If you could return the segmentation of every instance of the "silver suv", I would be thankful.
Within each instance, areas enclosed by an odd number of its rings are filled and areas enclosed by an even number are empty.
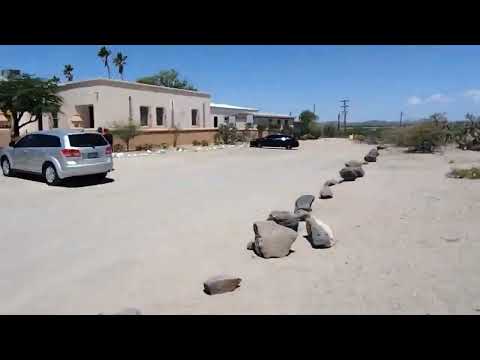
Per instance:
[[[62,179],[77,176],[96,175],[100,181],[113,169],[112,148],[101,134],[85,132],[81,130],[63,129],[54,129],[45,131],[39,131],[24,136],[15,143],[11,142],[9,146],[0,150],[0,165],[5,176],[13,176],[15,171],[41,174],[48,185],[58,185]]]

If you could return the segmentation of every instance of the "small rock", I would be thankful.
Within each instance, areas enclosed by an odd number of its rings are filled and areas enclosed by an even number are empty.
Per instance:
[[[362,162],[354,160],[351,160],[346,163],[345,164],[346,167],[360,167],[362,166]]]
[[[355,180],[357,176],[355,172],[352,168],[348,167],[346,167],[339,171],[341,177],[345,180],[343,181],[353,181]]]
[[[146,150],[147,153],[152,153],[152,151],[150,150]]]
[[[335,244],[335,240],[331,228],[326,224],[317,219],[313,215],[306,220],[307,231],[308,235],[307,236],[313,248],[329,248]]]
[[[123,153],[117,153],[116,156],[118,158],[123,157],[126,155]]]
[[[255,242],[251,241],[247,244],[247,250],[254,250],[254,243]]]
[[[295,211],[300,209],[308,211],[310,211],[313,209],[311,208],[313,201],[314,203],[315,197],[312,195],[301,195],[295,202]]]
[[[286,256],[290,253],[291,246],[295,241],[297,236],[297,232],[287,227],[279,225],[273,221],[260,221],[254,223],[253,227],[255,235],[254,248],[254,252],[259,256],[266,258],[278,258]]]
[[[364,170],[362,169],[364,168],[358,167],[352,167],[352,169],[357,177],[363,177],[365,174]]]
[[[387,146],[385,145],[377,145],[377,150],[383,150],[387,148]]]
[[[267,219],[268,220],[273,221],[278,224],[289,228],[297,232],[298,228],[299,219],[293,214],[287,211],[272,211]]]
[[[333,198],[333,194],[331,190],[328,186],[324,186],[320,192],[320,196],[318,196],[322,199],[328,199]]]
[[[117,313],[111,314],[112,315],[142,315],[140,310],[139,310],[135,308],[126,308],[121,311]],[[97,315],[107,315],[109,314],[100,313]]]
[[[220,276],[215,276],[211,278],[204,282],[204,291],[209,295],[214,295],[233,291],[240,286],[241,279],[235,277],[223,275],[218,275]]]
[[[367,165],[370,163],[368,161],[364,161],[363,160],[362,165]]]
[[[372,156],[367,154],[364,158],[365,161],[368,162],[376,162],[376,156]]]
[[[334,179],[329,179],[331,180],[327,180],[324,184],[324,186],[333,186],[339,183],[338,182],[338,181]]]
[[[377,157],[379,156],[379,153],[377,149],[375,148],[374,148],[370,150],[368,154],[369,155]]]

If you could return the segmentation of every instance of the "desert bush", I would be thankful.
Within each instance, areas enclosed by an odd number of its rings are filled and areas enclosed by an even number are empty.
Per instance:
[[[215,136],[215,140],[216,144],[234,144],[238,137],[237,136],[237,129],[235,125],[233,124],[229,124],[227,125],[221,124],[216,135]]]
[[[113,151],[116,152],[123,152],[125,150],[125,146],[122,144],[118,144],[118,143],[113,146]]]
[[[312,140],[316,139],[313,135],[309,134],[305,134],[305,135],[300,136],[300,140]]]
[[[365,142],[366,141],[366,137],[364,135],[358,134],[360,135],[354,135],[354,140],[361,142]]]
[[[201,146],[205,147],[210,145],[209,144],[207,140],[202,140],[201,142]]]
[[[200,141],[195,139],[195,140],[192,141],[192,145],[195,146],[200,146],[201,144],[201,142]]]
[[[308,133],[311,135],[316,139],[320,138],[322,135],[322,128],[320,124],[316,122],[311,122],[308,126]]]
[[[458,145],[459,148],[466,150],[480,150],[480,117],[476,117],[472,114],[465,114],[466,121],[463,128],[457,127],[453,133],[453,136]]]
[[[292,126],[288,125],[284,126],[281,130],[281,133],[285,135],[292,136],[294,135],[294,130]]]
[[[142,151],[151,150],[153,149],[153,145],[151,144],[143,144],[141,145],[137,145],[136,147],[136,151]]]
[[[126,143],[126,151],[130,150],[129,149],[129,144],[132,139],[141,133],[140,125],[136,123],[130,120],[126,123],[114,123],[113,127],[111,130],[112,136],[116,136],[122,140]]]
[[[448,129],[438,125],[434,122],[430,120],[426,120],[422,122],[402,128],[396,128],[386,131],[384,137],[386,141],[395,145],[400,146],[410,147],[412,152],[433,152],[438,147],[445,144],[449,134]]]
[[[454,169],[449,173],[447,175],[448,177],[457,178],[478,179],[480,179],[480,168],[473,167],[469,169]]]
[[[337,137],[338,133],[336,126],[332,124],[325,124],[323,127],[323,136],[326,137],[330,138]]]

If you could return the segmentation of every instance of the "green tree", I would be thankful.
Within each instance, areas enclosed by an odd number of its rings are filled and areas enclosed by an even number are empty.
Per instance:
[[[317,121],[318,118],[312,111],[308,110],[304,110],[299,116],[300,123],[301,129],[302,134],[306,134],[309,132],[310,126],[311,123]]]
[[[100,59],[101,58],[104,63],[105,68],[106,67],[109,79],[111,78],[110,74],[109,57],[111,55],[111,51],[104,46],[102,46],[98,52],[97,55]]]
[[[74,69],[72,65],[70,64],[68,64],[64,66],[64,68],[63,73],[67,80],[68,81],[70,82],[73,81],[73,71]]]
[[[116,136],[122,140],[126,143],[126,151],[129,151],[129,145],[131,140],[141,133],[140,126],[132,120],[128,120],[128,123],[115,123],[111,131],[112,135]]]
[[[13,127],[13,135],[15,138],[19,136],[20,129],[28,124],[39,121],[39,128],[43,128],[42,119],[43,113],[58,113],[63,102],[62,98],[56,94],[58,87],[56,79],[49,79],[47,80],[27,74],[22,74],[12,79],[0,81],[0,111],[10,114]],[[23,116],[28,115],[29,119],[21,123]]]
[[[162,86],[166,87],[182,89],[188,90],[197,91],[197,89],[185,79],[181,79],[179,73],[173,69],[168,70],[163,70],[158,73],[154,75],[141,78],[137,80],[137,82],[152,85]]]
[[[123,81],[123,77],[124,67],[126,64],[126,62],[127,56],[122,56],[124,55],[120,52],[118,52],[113,60],[113,62],[117,68],[121,78]]]

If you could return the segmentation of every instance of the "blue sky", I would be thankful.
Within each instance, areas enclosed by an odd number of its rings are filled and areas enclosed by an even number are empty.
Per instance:
[[[263,111],[297,114],[305,109],[312,109],[314,103],[321,121],[336,119],[342,97],[350,99],[350,119],[354,121],[375,120],[398,120],[400,111],[405,112],[407,118],[418,118],[436,112],[446,112],[450,120],[462,119],[467,111],[480,115],[480,46],[236,46],[175,46],[153,45],[149,46],[111,45],[111,50],[128,56],[125,72],[126,80],[135,80],[142,76],[150,75],[162,69],[175,68],[202,91],[209,92],[215,102],[259,108]],[[63,65],[69,63],[73,65],[75,80],[106,77],[106,71],[96,54],[99,46],[9,46],[0,46],[0,68],[15,68],[44,77],[58,76],[63,79]]]

